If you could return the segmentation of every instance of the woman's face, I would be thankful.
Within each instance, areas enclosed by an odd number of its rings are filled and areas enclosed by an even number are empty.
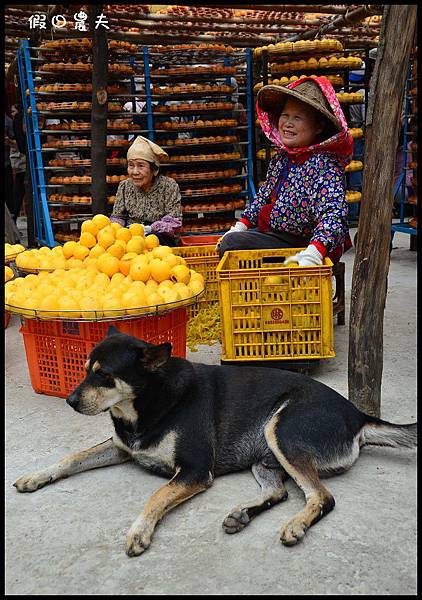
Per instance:
[[[135,186],[141,189],[147,189],[151,186],[153,179],[153,172],[151,166],[149,162],[141,159],[129,159],[128,162],[128,174],[132,180]]]
[[[278,125],[281,140],[284,145],[291,148],[298,148],[308,146],[315,142],[317,135],[323,131],[323,126],[318,117],[318,113],[311,107],[305,103],[294,98],[288,98],[280,116]]]

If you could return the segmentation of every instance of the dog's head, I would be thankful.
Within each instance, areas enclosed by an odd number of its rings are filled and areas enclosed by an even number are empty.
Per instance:
[[[155,345],[122,333],[117,328],[110,326],[107,337],[95,346],[85,364],[87,373],[85,379],[72,393],[67,400],[68,404],[78,412],[88,415],[93,415],[104,412],[119,403],[133,400],[141,394],[152,374],[157,372],[170,358],[172,347],[170,343]]]

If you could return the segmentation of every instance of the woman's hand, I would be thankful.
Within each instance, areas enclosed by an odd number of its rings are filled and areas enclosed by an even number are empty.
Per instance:
[[[173,236],[173,237],[179,234],[181,229],[182,223],[182,219],[178,217],[174,217],[169,215],[166,215],[161,219],[151,224],[151,231],[155,233],[164,233]]]
[[[282,263],[286,266],[290,263],[297,263],[301,267],[318,266],[323,264],[323,256],[312,243],[306,249],[296,254],[297,255],[290,256]]]
[[[124,218],[118,217],[111,215],[110,218],[110,222],[113,223],[117,223],[124,227],[126,226],[126,222]]]
[[[227,235],[234,232],[243,232],[247,230],[248,228],[245,224],[239,221],[233,226],[231,226],[230,230],[224,233],[223,235],[218,241],[215,248],[216,252],[219,249],[222,239]]]

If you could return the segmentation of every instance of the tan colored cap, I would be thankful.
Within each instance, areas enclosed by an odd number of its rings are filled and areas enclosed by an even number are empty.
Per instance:
[[[341,125],[332,111],[328,102],[318,84],[312,81],[307,80],[297,85],[292,89],[277,85],[270,84],[261,88],[257,97],[258,104],[261,109],[268,113],[275,114],[279,114],[288,97],[293,97],[313,107],[335,124],[338,129],[341,129]]]
[[[127,155],[127,160],[140,159],[145,160],[156,165],[158,168],[162,162],[169,158],[167,153],[159,146],[150,140],[142,136],[137,136],[136,138],[128,150]]]

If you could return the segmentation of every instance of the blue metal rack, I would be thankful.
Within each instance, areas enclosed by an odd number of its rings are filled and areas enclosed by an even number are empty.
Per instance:
[[[152,112],[151,87],[151,82],[149,62],[149,52],[148,47],[144,47],[143,52],[144,77],[145,83],[146,104],[147,116],[148,139],[154,142],[154,126]]]
[[[31,55],[31,51],[37,50],[30,47],[28,40],[22,40],[17,52],[17,60],[25,122],[30,173],[31,177],[34,223],[34,237],[37,244],[53,247],[59,243],[55,240],[47,192],[50,185],[46,185],[47,173],[43,157],[44,153],[49,150],[43,149],[41,145],[41,136],[44,132],[39,124],[40,113],[37,108],[34,78],[37,74],[36,67],[32,68],[32,61],[41,60]],[[132,98],[134,106],[133,111],[134,116],[136,111],[135,84],[134,78],[130,77],[131,94],[127,96]],[[79,223],[82,217],[78,217],[67,222]],[[134,57],[129,57],[129,64],[134,65]],[[136,129],[133,133],[141,130]]]
[[[403,142],[402,151],[403,161],[402,170],[395,184],[393,192],[393,197],[395,198],[399,197],[399,216],[400,222],[392,225],[391,231],[392,240],[395,232],[399,232],[408,234],[412,236],[416,236],[418,232],[417,228],[409,226],[405,219],[405,207],[407,206],[406,183],[407,157],[408,159],[408,144],[410,136],[409,132],[408,121],[410,110],[410,90],[412,81],[411,70],[409,66],[409,70],[405,93],[404,125],[403,130]]]
[[[345,82],[344,91],[348,92],[364,88],[364,99],[365,115],[366,115],[368,104],[368,98],[370,82],[370,72],[369,65],[371,60],[369,57],[369,47],[364,47],[346,51],[344,56],[348,56],[352,53],[365,51],[365,56],[364,60],[366,67],[364,70],[364,77],[362,82],[354,82],[350,81],[350,69],[345,70],[343,74]],[[362,183],[363,171],[354,171],[346,174],[347,190],[362,192]],[[360,126],[363,130],[363,137],[354,139],[354,145],[353,160],[364,161],[365,137],[365,122]],[[360,211],[360,200],[356,202],[349,203],[349,224],[354,225],[358,223]]]
[[[31,49],[28,40],[23,40],[17,52],[17,59],[27,135],[27,142],[33,199],[34,225],[34,234],[37,244],[52,247],[57,244],[55,240],[49,209],[46,180],[46,174],[41,143],[42,128],[39,124],[39,118],[40,114],[37,107],[34,79],[36,75],[36,68],[31,65],[31,60],[37,60],[33,55],[31,59]],[[245,189],[238,194],[248,202],[252,201],[255,195],[253,176],[254,160],[253,154],[255,130],[254,125],[252,68],[252,51],[248,48],[245,52],[245,84],[243,94],[246,100],[247,125],[238,128],[247,130],[247,140],[240,143],[247,146],[247,151],[239,161],[239,165],[246,166],[245,172],[235,178],[246,181]],[[138,64],[143,71],[145,86],[145,98],[146,102],[145,111],[147,131],[139,131],[153,141],[157,137],[154,120],[154,113],[150,67],[150,51],[148,47],[138,48],[142,58]],[[131,77],[131,92],[133,108],[133,113],[136,113],[136,96],[137,92],[135,78]],[[136,56],[131,56],[128,61],[136,69]],[[232,58],[225,56],[223,64],[232,65]],[[232,131],[227,130],[228,134],[234,133],[235,127]],[[226,83],[230,84],[230,76]]]
[[[247,66],[246,89],[247,109],[248,121],[248,166],[247,170],[248,174],[248,180],[249,201],[251,202],[254,198],[256,194],[253,178],[253,163],[254,159],[253,155],[255,126],[254,122],[253,89],[252,60],[252,52],[250,48],[246,48],[246,55]]]
[[[26,136],[28,155],[32,186],[34,217],[34,236],[37,243],[41,245],[46,245],[51,247],[56,245],[50,219],[46,193],[46,188],[39,127],[38,115],[34,93],[34,83],[29,44],[29,40],[22,40],[17,51],[17,60],[26,131]],[[29,92],[29,103],[32,112],[28,114],[28,100],[26,94],[27,88]]]
[[[245,49],[244,53],[246,70],[245,73],[245,86],[243,94],[246,99],[247,125],[243,127],[247,132],[247,142],[242,142],[247,145],[247,156],[239,160],[241,164],[246,166],[246,173],[238,176],[238,179],[246,179],[246,189],[239,193],[240,197],[244,198],[247,202],[251,202],[255,196],[255,189],[253,177],[254,167],[254,158],[253,154],[255,130],[254,121],[253,92],[252,62],[253,56],[251,49]],[[160,144],[160,140],[157,137],[157,125],[153,117],[161,116],[159,112],[154,111],[151,89],[154,76],[150,71],[150,63],[152,56],[148,47],[144,47],[141,53],[143,62],[148,135],[148,138]],[[231,56],[222,56],[224,66],[233,66],[233,60]],[[230,86],[231,80],[231,76],[226,77],[226,84]],[[231,128],[227,131],[228,135],[234,133],[236,129],[234,126],[232,132]],[[179,112],[175,111],[173,116],[180,116]],[[201,231],[200,234],[205,233]]]

